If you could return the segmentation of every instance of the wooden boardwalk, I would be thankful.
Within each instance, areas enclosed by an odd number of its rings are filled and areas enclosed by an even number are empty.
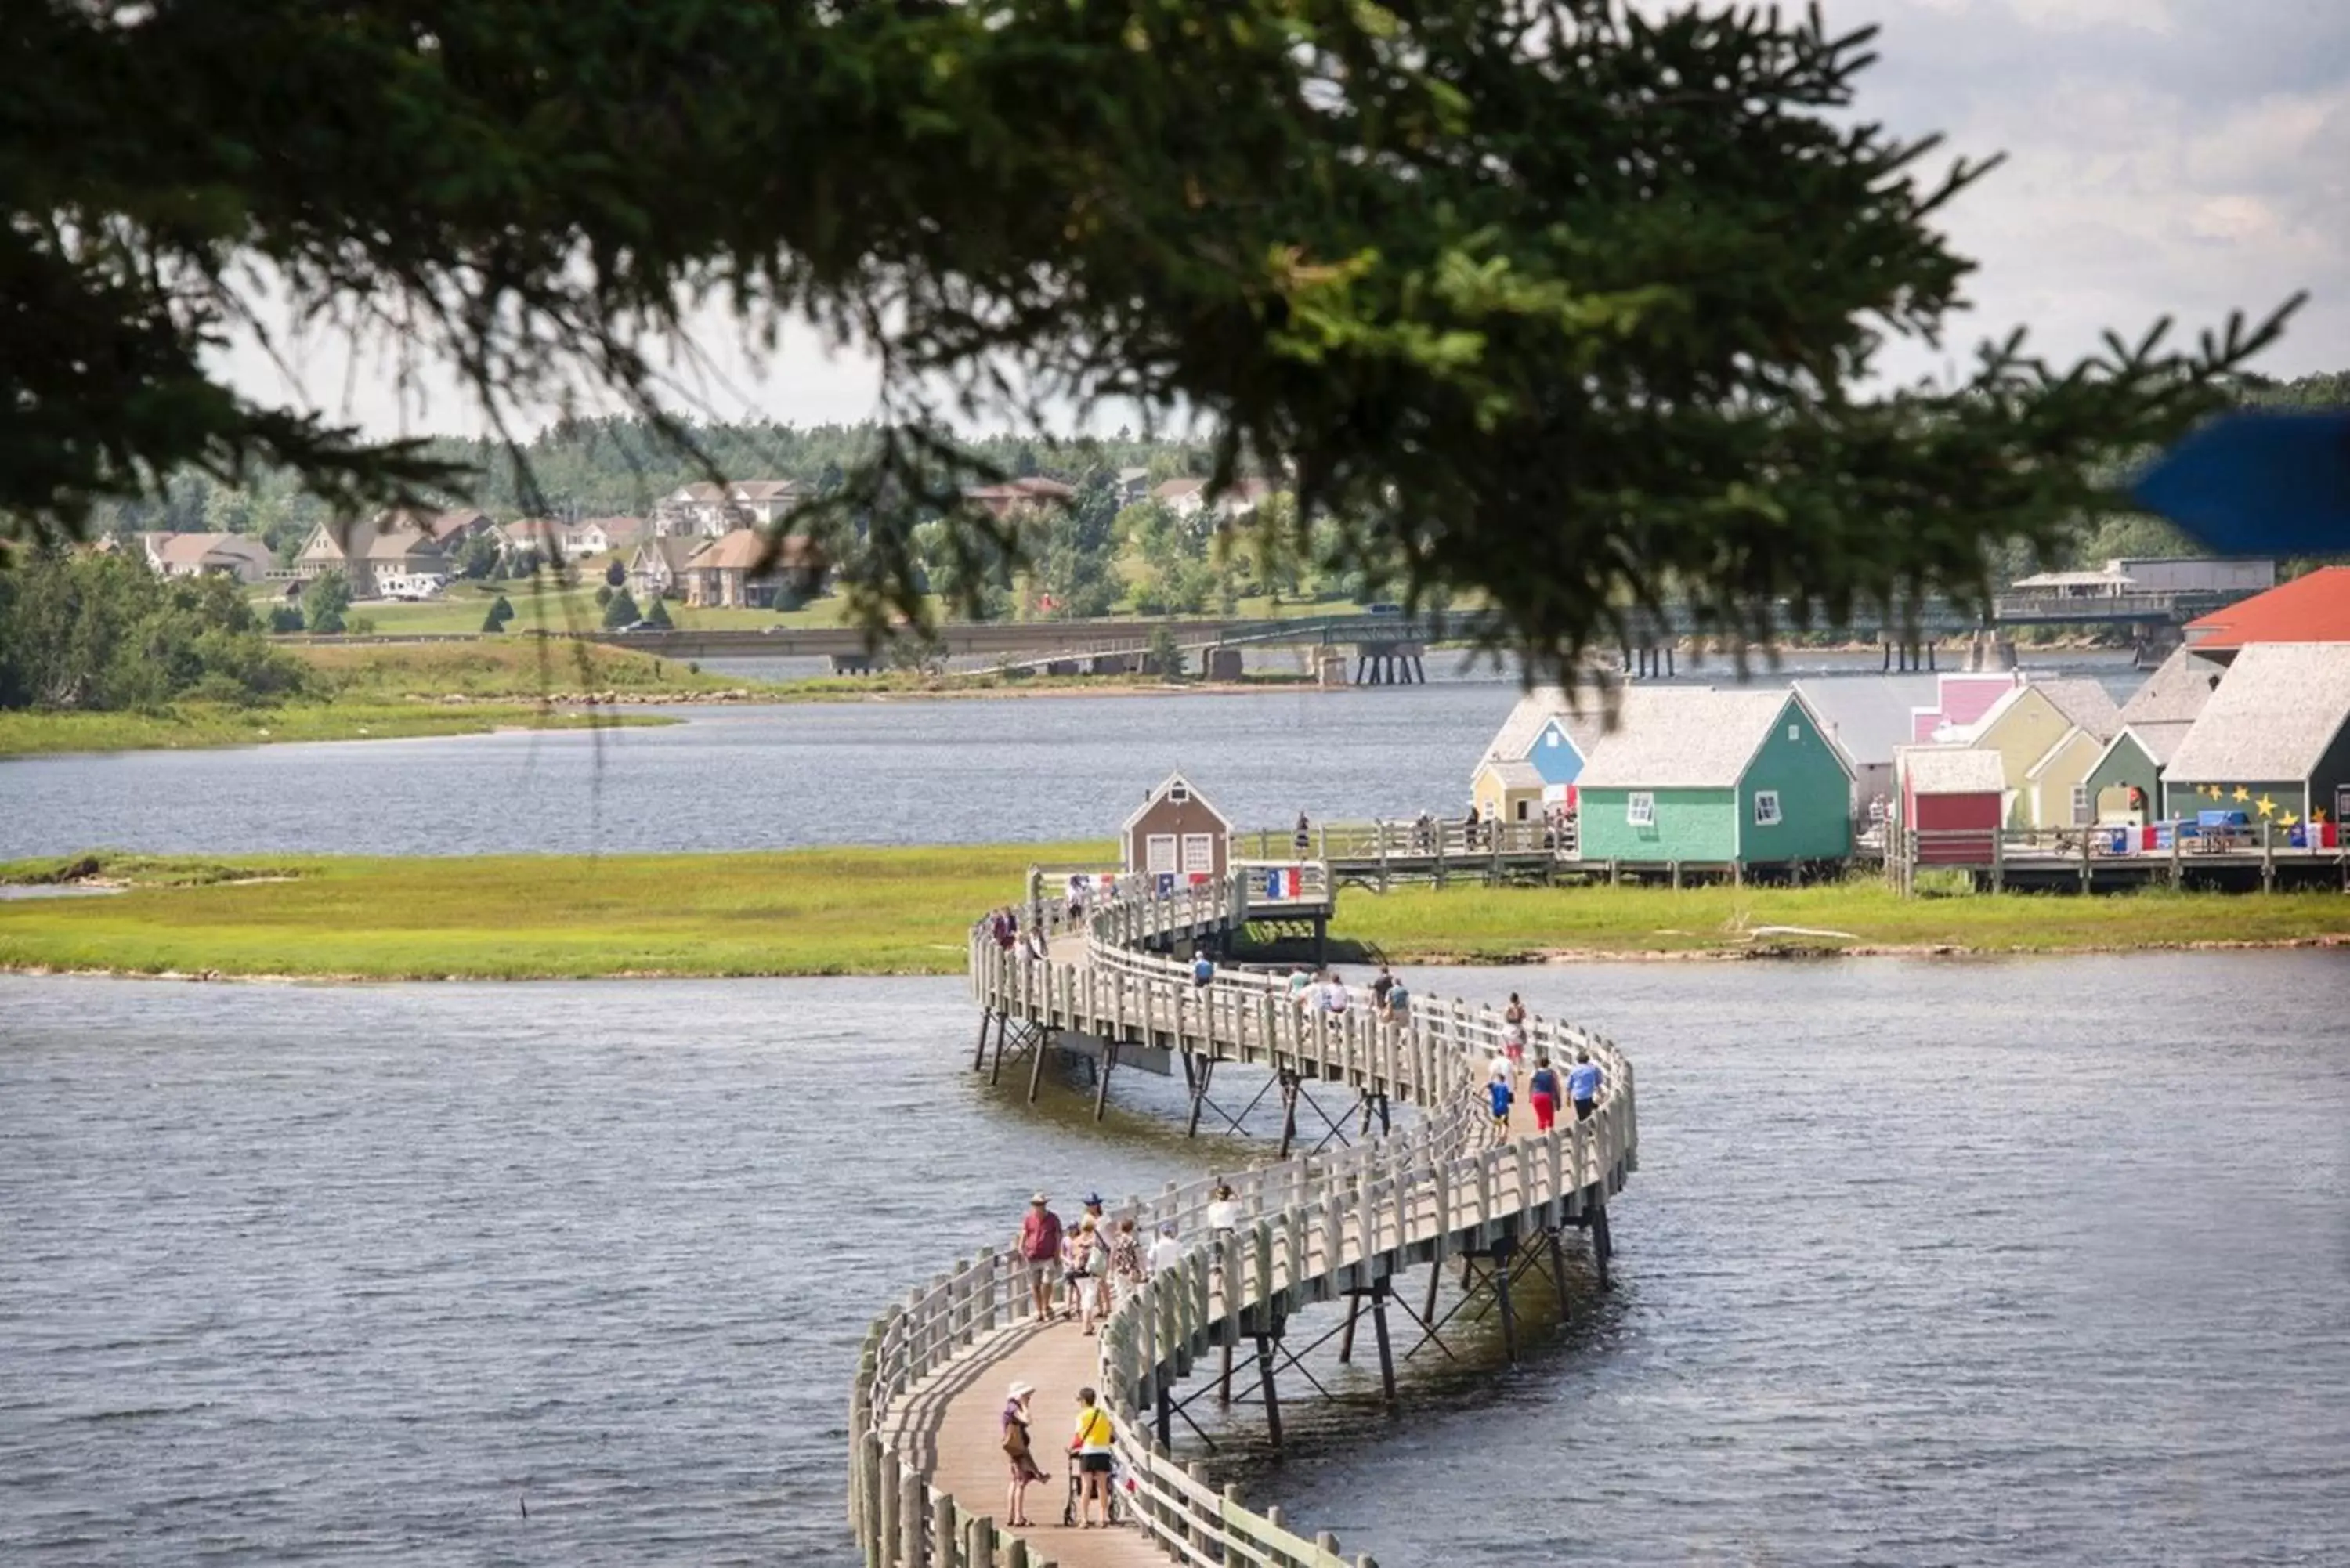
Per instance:
[[[1420,998],[1408,1026],[1384,1024],[1358,1004],[1335,1025],[1290,1005],[1267,977],[1229,972],[1201,991],[1171,952],[1222,938],[1267,910],[1243,874],[1170,898],[1120,898],[1087,914],[1077,932],[1056,931],[1043,952],[1003,948],[974,930],[970,955],[972,992],[991,1019],[1097,1041],[1107,1066],[1122,1047],[1180,1053],[1201,1061],[1245,1063],[1412,1103],[1424,1112],[1409,1128],[1362,1145],[1178,1183],[1131,1209],[1146,1235],[1172,1220],[1185,1249],[1183,1262],[1123,1300],[1097,1336],[1033,1321],[1019,1271],[989,1249],[912,1293],[869,1332],[851,1403],[850,1516],[871,1568],[1028,1568],[1028,1564],[1244,1563],[1329,1568],[1347,1563],[1331,1536],[1310,1539],[1200,1480],[1166,1446],[1170,1391],[1203,1358],[1245,1345],[1269,1367],[1290,1314],[1325,1301],[1383,1301],[1397,1272],[1456,1256],[1502,1258],[1568,1225],[1587,1226],[1604,1260],[1607,1202],[1637,1165],[1632,1069],[1609,1042],[1549,1020],[1528,1019],[1529,1050],[1562,1060],[1587,1048],[1607,1075],[1597,1114],[1544,1136],[1514,1122],[1505,1138],[1489,1127],[1479,1086],[1503,1030],[1497,1010]],[[1074,1389],[1094,1385],[1117,1423],[1130,1525],[1106,1532],[1059,1527],[1064,1481],[1054,1470],[1074,1412]],[[1037,1385],[1035,1440],[1049,1478],[1029,1492],[1032,1518],[1053,1521],[1015,1536],[1000,1529],[1006,1462],[997,1445],[997,1414],[1013,1378]],[[1210,1237],[1205,1209],[1218,1179],[1233,1188],[1243,1219],[1234,1231]]]

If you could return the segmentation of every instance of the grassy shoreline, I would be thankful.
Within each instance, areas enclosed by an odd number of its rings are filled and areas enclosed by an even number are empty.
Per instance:
[[[103,898],[0,900],[0,970],[311,980],[518,979],[959,974],[966,927],[981,910],[1016,898],[1029,864],[1101,859],[1107,844],[1057,844],[909,848],[828,848],[723,855],[396,858],[305,856],[167,857],[99,855],[0,865],[0,884],[77,881],[127,888]],[[1501,964],[1575,960],[1727,959],[1818,954],[2026,954],[2249,946],[2350,945],[2350,898],[2327,892],[2249,896],[2162,891],[2099,897],[2008,894],[1899,899],[1871,883],[1806,888],[1421,888],[1345,895],[1333,935],[1352,952],[1404,963]]]

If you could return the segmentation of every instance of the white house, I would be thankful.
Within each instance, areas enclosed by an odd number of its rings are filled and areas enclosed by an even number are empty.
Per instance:
[[[262,582],[275,561],[263,542],[249,535],[224,533],[148,533],[139,535],[150,568],[164,576],[180,577],[213,574],[232,576],[247,584]]]

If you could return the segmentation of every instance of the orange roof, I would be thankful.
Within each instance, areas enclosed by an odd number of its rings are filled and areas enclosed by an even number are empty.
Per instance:
[[[2252,643],[2350,642],[2350,566],[2324,567],[2189,623],[2185,633],[2189,646],[2198,650],[2235,650]]]

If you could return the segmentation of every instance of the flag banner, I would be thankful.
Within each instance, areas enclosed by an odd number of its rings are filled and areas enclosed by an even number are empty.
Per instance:
[[[1175,888],[1175,875],[1170,872],[1162,872],[1156,875],[1156,886],[1158,894],[1162,897],[1171,896]]]

